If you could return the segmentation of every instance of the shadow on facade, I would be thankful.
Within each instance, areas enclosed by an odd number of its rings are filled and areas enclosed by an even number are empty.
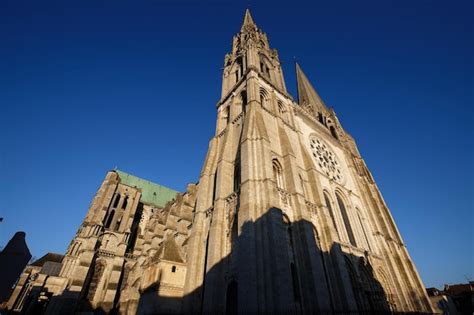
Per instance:
[[[158,295],[160,283],[155,283],[142,292],[137,309],[137,314],[178,313],[220,313],[224,314],[251,313],[284,313],[355,314],[359,313],[370,314],[392,313],[389,299],[382,286],[376,279],[370,264],[362,263],[363,258],[343,253],[339,245],[333,246],[329,252],[323,252],[318,244],[318,236],[311,222],[303,220],[290,224],[281,210],[272,207],[268,212],[256,221],[244,223],[238,237],[234,240],[229,236],[232,247],[229,255],[208,269],[204,276],[204,284],[182,298],[169,298]]]
[[[224,314],[251,313],[373,314],[392,313],[393,306],[390,297],[376,278],[373,268],[365,257],[345,254],[337,243],[327,252],[322,251],[318,243],[319,238],[312,222],[303,220],[289,224],[283,212],[276,208],[272,208],[257,221],[244,223],[238,237],[233,240],[230,254],[203,273],[204,284],[181,298],[159,296],[160,283],[156,282],[140,292],[140,297],[136,305],[136,314],[191,313],[220,313]],[[103,314],[108,313],[102,308],[94,308],[88,301],[82,300],[76,303],[72,296],[67,291],[61,296],[52,297],[50,305],[39,302],[38,295],[30,297],[28,307],[21,313],[28,314],[69,314],[74,312],[86,314]],[[123,306],[117,303],[109,313],[124,313]]]

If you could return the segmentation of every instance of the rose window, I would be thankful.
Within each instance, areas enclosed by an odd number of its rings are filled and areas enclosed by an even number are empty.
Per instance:
[[[310,139],[310,143],[312,154],[319,168],[327,177],[340,183],[343,181],[343,176],[341,168],[341,165],[336,156],[330,149],[328,145],[320,139],[314,137]]]

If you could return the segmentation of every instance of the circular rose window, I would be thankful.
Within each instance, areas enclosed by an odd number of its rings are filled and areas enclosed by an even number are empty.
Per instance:
[[[319,168],[325,175],[334,180],[340,183],[343,181],[343,174],[341,169],[341,165],[336,156],[330,149],[328,145],[320,139],[313,137],[310,139],[310,143],[312,154]]]

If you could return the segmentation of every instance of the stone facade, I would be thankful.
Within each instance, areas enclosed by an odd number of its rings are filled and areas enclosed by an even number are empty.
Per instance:
[[[231,52],[225,56],[221,98],[217,105],[216,134],[209,142],[209,149],[197,184],[188,185],[187,191],[176,195],[167,190],[163,199],[153,198],[153,189],[167,189],[143,184],[142,180],[117,170],[108,173],[63,260],[60,274],[54,279],[62,289],[53,293],[45,309],[47,313],[71,312],[116,311],[124,314],[189,313],[252,313],[256,312],[331,313],[431,312],[431,306],[423,285],[388,209],[353,139],[342,127],[334,111],[326,106],[299,66],[296,66],[298,85],[298,103],[287,93],[277,51],[271,48],[266,35],[256,26],[248,10],[240,31],[233,39]],[[154,191],[159,198],[164,192]],[[165,198],[174,200],[164,204]]]

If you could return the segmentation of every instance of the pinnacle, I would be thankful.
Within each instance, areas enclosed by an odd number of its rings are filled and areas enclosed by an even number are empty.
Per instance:
[[[247,8],[245,13],[244,20],[242,26],[242,30],[245,26],[249,25],[257,27],[252,17],[249,9]]]
[[[324,103],[318,94],[316,90],[312,85],[306,76],[297,62],[295,62],[297,82],[298,100],[298,104],[303,105],[312,104],[313,106],[325,108]]]

